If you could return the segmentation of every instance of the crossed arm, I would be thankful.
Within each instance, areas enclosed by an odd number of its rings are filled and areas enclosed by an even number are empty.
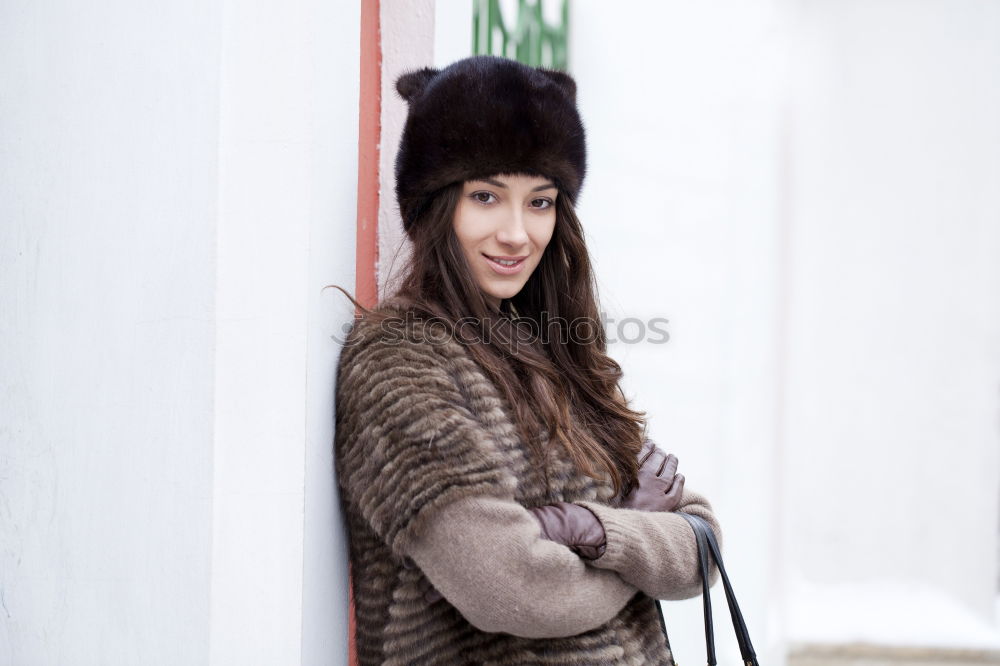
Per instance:
[[[606,552],[596,560],[584,561],[565,546],[541,538],[539,525],[531,514],[518,503],[488,496],[462,498],[441,509],[408,548],[409,555],[436,589],[472,624],[483,631],[508,633],[533,638],[569,636],[593,629],[612,619],[638,590],[658,599],[686,599],[702,593],[696,543],[689,524],[675,513],[623,510],[592,502],[580,502],[599,516],[608,537]],[[679,510],[705,517],[719,535],[718,525],[704,497],[686,490]],[[718,578],[715,570],[709,583]]]

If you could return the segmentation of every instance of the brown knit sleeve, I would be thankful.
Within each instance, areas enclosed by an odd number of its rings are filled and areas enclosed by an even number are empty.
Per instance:
[[[618,572],[620,576],[653,598],[667,600],[687,599],[698,596],[702,591],[696,539],[689,523],[674,512],[641,511],[615,508],[596,502],[577,502],[594,512],[604,526],[606,537],[606,551],[599,559],[588,561],[589,565]],[[722,549],[722,536],[719,524],[707,499],[700,494],[685,488],[681,501],[676,511],[696,515],[708,521]],[[713,562],[710,571],[710,585],[714,585],[720,574]]]
[[[336,395],[335,462],[343,500],[354,506],[397,556],[404,557],[409,543],[436,509],[466,496],[477,495],[512,498],[517,483],[497,451],[496,442],[470,411],[457,384],[449,371],[448,358],[432,338],[419,331],[378,328],[363,322],[352,332],[340,354]]]

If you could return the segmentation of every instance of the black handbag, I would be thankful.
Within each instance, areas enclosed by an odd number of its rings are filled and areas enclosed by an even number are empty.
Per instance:
[[[711,600],[708,580],[710,567],[709,562],[709,554],[713,558],[719,570],[722,579],[731,616],[743,661],[745,666],[758,666],[757,658],[753,648],[745,622],[736,600],[735,595],[724,567],[719,547],[712,529],[705,520],[695,515],[676,512],[690,524],[695,534],[698,548],[700,569],[703,587],[703,603],[708,666],[717,666],[716,660]],[[658,602],[657,605],[661,625],[669,650],[670,646],[664,616]]]

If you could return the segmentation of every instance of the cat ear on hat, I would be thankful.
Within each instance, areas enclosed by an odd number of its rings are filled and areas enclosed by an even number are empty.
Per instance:
[[[435,75],[439,73],[439,69],[429,68],[426,67],[421,69],[403,74],[397,78],[395,86],[397,91],[403,99],[409,103],[421,94],[427,84]]]
[[[572,103],[576,104],[576,91],[577,89],[575,81],[571,76],[562,71],[550,69],[537,68],[551,80],[557,84],[565,93]]]

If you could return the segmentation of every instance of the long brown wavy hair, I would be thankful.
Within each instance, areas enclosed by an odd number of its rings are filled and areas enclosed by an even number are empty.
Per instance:
[[[519,293],[502,301],[499,312],[489,303],[477,285],[454,232],[453,220],[464,186],[460,181],[439,191],[425,207],[411,230],[413,255],[394,295],[402,298],[413,315],[443,323],[456,339],[467,342],[471,355],[501,391],[511,407],[517,429],[548,480],[548,456],[539,433],[547,432],[548,441],[558,441],[581,472],[596,479],[609,480],[620,497],[628,494],[637,480],[638,456],[646,432],[645,412],[631,410],[620,386],[622,367],[607,355],[606,335],[599,317],[594,277],[580,222],[567,196],[556,197],[556,225],[540,262]],[[391,316],[365,307],[346,294],[367,318]]]

